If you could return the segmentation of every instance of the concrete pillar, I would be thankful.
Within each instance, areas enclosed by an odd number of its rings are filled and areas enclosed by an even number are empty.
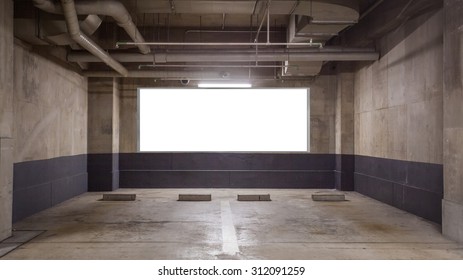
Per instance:
[[[12,222],[12,195],[13,161],[13,145],[12,141],[13,117],[13,54],[14,50],[13,35],[13,2],[10,0],[0,1],[0,241],[11,236]]]
[[[444,65],[443,69],[444,81],[444,139],[443,143],[444,157],[444,191],[442,225],[443,234],[459,242],[463,242],[463,75],[463,17],[461,16],[463,12],[463,0],[444,0]]]
[[[88,177],[89,191],[111,191],[119,188],[119,104],[119,83],[117,79],[112,78],[102,79],[90,78],[88,81],[88,93],[89,91],[88,103]]]
[[[345,67],[341,63],[337,77],[337,89],[335,113],[335,139],[336,159],[335,182],[336,189],[346,191],[353,191],[354,189],[354,134],[354,74],[350,67]]]

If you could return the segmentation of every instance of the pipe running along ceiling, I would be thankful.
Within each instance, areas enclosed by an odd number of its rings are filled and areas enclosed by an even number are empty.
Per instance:
[[[206,77],[222,79],[241,79],[249,75],[248,68],[266,68],[261,71],[253,71],[254,75],[277,78],[293,76],[313,76],[319,73],[323,64],[330,61],[365,61],[378,59],[379,55],[374,49],[343,48],[327,45],[329,41],[343,30],[356,24],[360,17],[360,0],[325,0],[303,1],[279,0],[220,1],[208,0],[166,0],[161,1],[139,0],[59,0],[33,0],[33,4],[39,12],[14,16],[25,27],[14,34],[20,39],[33,45],[67,45],[67,62],[79,65],[86,76],[119,76],[176,79],[197,79]],[[223,69],[218,71],[212,68]]]

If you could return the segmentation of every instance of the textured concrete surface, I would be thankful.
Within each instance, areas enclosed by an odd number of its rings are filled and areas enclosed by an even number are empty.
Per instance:
[[[354,167],[354,142],[354,78],[353,67],[347,63],[338,65],[336,98],[335,111],[335,151],[337,155],[336,158],[335,181],[335,188],[339,190],[352,191],[354,190],[354,179],[353,175]]]
[[[443,91],[442,82],[442,29],[443,15],[441,11],[434,14],[426,14],[411,20],[379,41],[380,52],[382,56],[380,60],[371,64],[365,64],[356,72],[355,79],[355,154],[393,159],[442,164],[443,153],[442,148],[443,129],[442,124],[443,107],[442,102]]]
[[[0,137],[11,137],[13,129],[13,53],[13,1],[7,0],[0,3],[0,52],[2,55],[0,61]]]
[[[257,81],[253,82],[253,87],[305,87],[310,88],[310,153],[335,153],[335,111],[336,89],[336,75],[323,75],[317,77],[313,80],[301,81]],[[137,87],[182,87],[178,81],[155,81],[148,79],[143,80],[131,79],[126,79],[121,83],[120,108],[120,153],[129,153],[137,151],[137,119],[138,115],[137,110]],[[196,84],[192,82],[187,86],[196,88]]]
[[[11,235],[12,223],[13,183],[13,140],[5,138],[0,138],[0,241],[10,236]]]
[[[106,78],[102,79],[90,78],[88,91],[89,95],[88,108],[88,143],[89,163],[88,167],[89,179],[89,191],[105,190],[110,191],[119,187],[119,163],[117,155],[119,153],[120,133],[120,118],[119,81],[115,78]],[[103,162],[99,162],[98,157],[102,154],[115,155],[107,157]],[[133,125],[137,128],[137,121]],[[138,137],[137,133],[134,137]]]
[[[87,154],[87,79],[44,58],[28,51],[23,47],[16,44],[14,55],[14,89],[15,93],[14,104],[14,114],[15,162],[21,162],[84,154]]]
[[[443,230],[444,234],[463,243],[463,151],[462,147],[463,139],[463,64],[462,60],[463,40],[462,31],[463,21],[461,14],[463,11],[463,1],[460,0],[456,1],[444,0],[444,49],[444,112],[443,118],[444,128],[444,189],[443,212]]]
[[[12,197],[12,177],[13,159],[12,155],[13,144],[11,140],[13,136],[13,98],[14,94],[13,87],[13,55],[14,51],[13,42],[13,2],[10,0],[0,1],[0,241],[11,235]]]
[[[354,132],[354,155],[368,157],[356,157],[355,168],[355,190],[387,203],[417,214],[437,222],[441,221],[441,202],[443,190],[443,181],[439,166],[427,166],[420,163],[443,165],[443,159],[443,61],[443,12],[441,10],[422,14],[408,20],[395,30],[378,40],[376,44],[381,55],[381,59],[373,63],[360,63],[355,73],[354,90],[355,125]]]
[[[463,239],[463,207],[461,204],[450,201],[452,200],[443,199],[442,204],[442,216],[443,226],[442,224],[443,229],[442,230],[444,235],[449,237],[461,243]]]
[[[0,257],[1,257],[7,254],[13,250],[17,248],[23,244],[26,243],[42,233],[44,232],[42,231],[14,231],[13,233],[12,231],[12,236],[1,242],[0,243]]]
[[[327,76],[319,76],[310,86],[311,91],[310,98],[310,153],[335,153],[335,117],[336,87],[336,76]]]
[[[88,153],[119,153],[119,85],[117,79],[109,78],[103,79],[89,78],[89,86],[88,123],[89,130],[88,137]]]
[[[336,154],[348,154],[352,155],[354,152],[354,73],[349,69],[344,69],[337,76],[337,83],[336,106],[335,108],[336,112],[335,127],[336,131],[335,136],[336,144],[335,148]]]
[[[0,6],[0,55],[1,53],[0,62],[0,137],[11,137],[13,125],[12,121],[13,117],[13,71],[12,73],[13,65],[13,0],[7,0],[5,1],[1,1]]]
[[[7,255],[2,259],[463,259],[463,247],[441,235],[439,226],[402,211],[356,193],[347,193],[345,202],[314,202],[310,196],[318,190],[258,190],[272,196],[272,202],[250,202],[236,201],[236,194],[252,194],[257,190],[229,189],[196,189],[197,193],[212,193],[214,201],[188,203],[176,201],[178,193],[183,189],[134,190],[119,189],[117,193],[137,193],[137,202],[100,202],[100,193],[87,193],[14,224],[16,230],[46,230],[46,232]],[[224,240],[235,243],[236,253],[224,244]]]

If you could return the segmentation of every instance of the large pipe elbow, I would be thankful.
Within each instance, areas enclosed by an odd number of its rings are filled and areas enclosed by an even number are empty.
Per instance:
[[[145,41],[143,37],[134,23],[129,13],[123,4],[117,1],[111,0],[100,0],[96,1],[80,1],[74,4],[76,14],[85,15],[94,14],[110,16],[115,20],[120,27],[124,29],[133,41],[139,43],[144,43]],[[59,5],[57,5],[51,0],[33,0],[35,6],[44,11],[55,14],[64,14],[63,8]],[[145,45],[139,45],[138,47],[141,53],[146,54],[151,52],[150,48]]]
[[[62,10],[65,17],[68,32],[71,38],[82,47],[100,59],[119,73],[123,76],[128,76],[128,71],[119,62],[115,60],[99,46],[95,43],[88,37],[80,31],[80,28],[75,7],[74,0],[61,0]]]
[[[134,23],[129,13],[123,4],[117,1],[111,0],[100,0],[96,1],[80,1],[76,6],[76,10],[78,14],[97,14],[109,16],[113,18],[120,27],[124,29],[134,42],[140,43],[144,43],[145,41],[143,37]],[[139,45],[138,47],[141,53],[146,54],[151,52],[149,46],[143,45]]]

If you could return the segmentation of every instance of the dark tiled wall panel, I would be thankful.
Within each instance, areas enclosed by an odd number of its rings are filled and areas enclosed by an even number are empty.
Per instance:
[[[355,155],[349,155],[339,154],[335,156],[335,170],[334,177],[335,183],[335,188],[342,191],[354,191],[354,177]]]
[[[87,191],[87,155],[77,155],[50,159],[16,163],[14,167],[13,202],[13,221],[17,221],[43,210],[51,207],[71,198]]]
[[[113,191],[119,187],[119,154],[115,153],[116,154],[88,154],[88,191]]]
[[[120,187],[125,188],[333,188],[334,182],[333,171],[253,171],[149,171],[120,171]]]
[[[281,154],[277,153],[271,154],[261,153],[257,154],[249,153],[122,153],[119,155],[120,163],[120,170],[334,170],[335,159],[335,155],[329,154]]]
[[[260,188],[333,188],[334,184],[334,180],[333,171],[319,171],[309,170],[307,171],[280,171],[282,172],[274,171],[267,172],[259,171],[230,172],[230,187],[234,187],[239,188],[243,187]]]
[[[118,187],[137,188],[201,187],[254,188],[331,188],[342,186],[342,190],[349,190],[352,181],[355,186],[355,191],[435,222],[441,223],[441,200],[443,196],[443,165],[401,161],[371,157],[322,154],[275,154],[229,153],[131,153],[129,154],[106,154],[84,155],[18,163],[14,167],[13,220],[17,221],[80,194],[89,190],[110,190]]]
[[[334,177],[333,173],[335,162],[335,156],[322,154],[283,154],[219,153],[127,153],[120,155],[119,161],[120,171],[120,187],[127,188],[142,187],[146,188],[193,187],[264,188],[334,188]]]
[[[362,156],[355,156],[355,191],[371,197],[383,202],[437,223],[441,223],[441,201],[443,197],[443,166],[438,164],[420,163]]]

